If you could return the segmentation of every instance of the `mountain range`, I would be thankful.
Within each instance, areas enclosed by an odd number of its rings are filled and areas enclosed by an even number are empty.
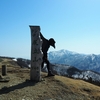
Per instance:
[[[49,52],[48,54],[48,58],[51,63],[54,64],[63,64],[76,67],[77,68],[81,70],[90,70],[95,71],[100,73],[100,55],[90,54],[82,54],[66,50],[62,49],[63,50]]]

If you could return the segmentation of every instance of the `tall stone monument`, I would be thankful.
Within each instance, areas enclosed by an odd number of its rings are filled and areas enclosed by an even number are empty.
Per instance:
[[[40,26],[30,26],[31,32],[31,65],[30,76],[30,80],[34,81],[38,81],[37,82],[41,80],[41,69],[42,57],[43,55],[41,49],[42,45],[42,41],[40,37]]]

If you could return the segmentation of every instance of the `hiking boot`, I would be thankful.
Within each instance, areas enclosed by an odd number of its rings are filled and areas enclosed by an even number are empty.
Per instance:
[[[50,70],[48,73],[48,76],[55,76]]]

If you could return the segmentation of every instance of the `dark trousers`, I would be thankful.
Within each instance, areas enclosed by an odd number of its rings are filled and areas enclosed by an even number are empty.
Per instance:
[[[50,63],[47,57],[47,54],[43,55],[43,61],[41,67],[43,68],[45,62],[47,65],[47,69],[49,73],[50,69]]]

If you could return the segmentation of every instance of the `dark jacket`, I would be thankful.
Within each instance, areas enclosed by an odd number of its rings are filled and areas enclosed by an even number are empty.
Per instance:
[[[45,38],[43,36],[40,31],[40,36],[42,40],[43,44],[42,42],[42,51],[44,55],[47,54],[49,47],[50,47],[49,40],[48,40]]]

